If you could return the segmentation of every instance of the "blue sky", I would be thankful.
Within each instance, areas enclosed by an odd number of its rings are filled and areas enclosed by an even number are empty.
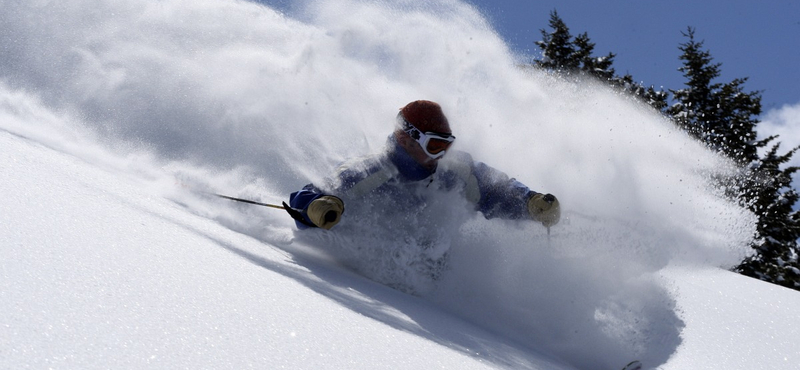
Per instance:
[[[746,91],[762,90],[764,112],[800,102],[800,71],[797,66],[800,62],[800,2],[792,0],[750,1],[735,0],[731,1],[712,0],[642,1],[611,0],[600,2],[568,0],[467,0],[479,8],[490,20],[498,32],[514,50],[525,54],[536,55],[539,51],[534,42],[541,39],[539,29],[548,29],[549,14],[555,8],[574,36],[586,31],[595,45],[595,55],[604,55],[611,51],[616,54],[614,66],[619,74],[630,73],[636,80],[667,89],[683,88],[684,78],[677,68],[681,67],[679,45],[687,39],[681,34],[690,26],[696,28],[696,38],[704,41],[715,62],[722,63],[720,82],[728,82],[734,78],[750,77],[745,87]]]

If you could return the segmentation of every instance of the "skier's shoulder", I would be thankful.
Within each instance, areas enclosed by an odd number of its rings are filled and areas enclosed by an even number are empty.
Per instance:
[[[469,153],[461,151],[453,151],[448,153],[439,163],[437,174],[439,178],[445,181],[452,181],[456,179],[469,183],[474,182],[476,177],[475,172],[475,162]]]
[[[471,154],[463,151],[454,150],[449,152],[439,161],[439,168],[444,171],[465,172],[463,171],[471,172],[475,162]]]
[[[359,179],[368,177],[384,169],[392,164],[386,160],[385,153],[376,153],[355,157],[347,160],[339,165],[335,172],[335,177],[345,180],[357,181]]]
[[[447,155],[442,158],[444,162],[459,162],[471,163],[474,161],[472,155],[467,152],[458,150],[448,150]]]
[[[478,160],[475,160],[471,154],[461,151],[453,151],[452,153],[448,153],[444,160],[440,163],[440,167],[443,171],[442,175],[446,177],[456,177],[469,182],[477,180],[483,187],[494,184],[507,182],[508,177],[505,173]]]
[[[391,178],[396,174],[397,170],[382,152],[353,158],[341,164],[336,170],[332,179],[333,183],[333,188],[338,190],[339,193],[346,193],[352,195],[366,193],[375,188],[380,186]]]
[[[474,159],[472,155],[463,151],[452,151],[447,154],[440,163],[440,168],[445,172],[452,172],[457,174],[462,178],[469,175],[479,177],[494,176],[499,171],[483,162]]]

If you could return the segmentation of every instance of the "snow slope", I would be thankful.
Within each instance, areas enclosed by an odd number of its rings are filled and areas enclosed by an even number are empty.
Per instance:
[[[143,182],[114,171],[103,170],[6,131],[0,137],[3,150],[2,170],[14,180],[1,182],[4,196],[0,221],[3,253],[0,286],[3,335],[0,344],[0,368],[131,368],[296,368],[300,369],[383,368],[492,368],[495,364],[539,368],[559,367],[549,361],[520,349],[421,300],[368,281],[335,267],[304,260],[185,211],[182,207],[142,188]]]
[[[0,319],[4,334],[0,339],[0,368],[288,368],[312,369],[369,368],[502,368],[569,369],[573,368],[536,350],[537,342],[524,345],[453,315],[429,301],[382,286],[332,264],[289,253],[194,214],[155,192],[150,183],[119,169],[109,169],[49,147],[46,139],[35,139],[5,130],[0,135],[0,167],[6,176],[1,183],[0,243],[3,257],[0,261]],[[684,325],[679,347],[662,369],[767,368],[791,369],[800,359],[794,340],[800,332],[795,313],[800,297],[796,292],[712,268],[676,268],[665,271],[664,285],[669,286]],[[590,347],[583,349],[586,355],[603,356]]]
[[[708,176],[730,170],[727,164],[642,107],[600,87],[553,78],[518,68],[507,49],[474,8],[451,0],[424,5],[347,1],[299,2],[289,14],[243,1],[73,1],[57,4],[1,1],[0,114],[0,210],[0,329],[0,368],[447,368],[616,369],[635,358],[654,368],[785,368],[800,361],[797,349],[790,346],[800,329],[790,310],[800,302],[797,293],[723,271],[743,257],[754,217],[721,198]],[[459,147],[538,190],[551,191],[562,199],[566,216],[549,237],[536,225],[484,219],[446,201],[432,202],[430,211],[402,227],[368,233],[298,232],[282,212],[204,196],[200,189],[276,203],[309,181],[317,181],[345,158],[380,149],[397,108],[419,97],[440,101],[454,122]],[[432,237],[449,257],[447,270],[435,282],[413,267],[425,256],[417,238]],[[449,221],[431,229],[423,222],[443,213]]]

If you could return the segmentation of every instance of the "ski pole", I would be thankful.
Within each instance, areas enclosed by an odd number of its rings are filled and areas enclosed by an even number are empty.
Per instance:
[[[557,199],[551,194],[546,194],[542,199],[551,204]],[[549,248],[551,244],[551,240],[550,225],[545,225],[547,233],[547,240],[548,246]]]
[[[259,202],[256,201],[239,198],[213,193],[213,195],[226,199],[251,204],[263,206],[279,209],[285,209],[285,207],[281,205],[272,204]]]
[[[225,199],[251,204],[263,206],[278,209],[282,209],[286,211],[293,219],[307,226],[312,227],[317,227],[317,226],[308,222],[303,215],[301,210],[293,208],[284,202],[280,205],[259,202],[251,200],[233,197],[225,195],[213,193],[208,193]]]

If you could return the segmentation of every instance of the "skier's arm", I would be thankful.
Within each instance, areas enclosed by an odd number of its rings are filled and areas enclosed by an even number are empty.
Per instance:
[[[341,164],[334,173],[323,180],[324,186],[318,187],[313,184],[306,185],[302,190],[290,194],[290,206],[298,210],[309,224],[297,223],[297,228],[306,229],[311,225],[327,229],[331,228],[339,222],[344,209],[342,198],[348,197],[352,198],[356,194],[383,183],[380,179],[376,181],[368,181],[371,185],[358,187],[364,180],[372,178],[377,174],[383,174],[384,167],[377,159],[370,157],[363,157]]]
[[[474,162],[472,168],[480,190],[480,199],[478,203],[478,209],[488,218],[497,217],[511,219],[532,219],[548,227],[557,223],[560,218],[560,204],[554,195],[535,192],[514,178],[510,178],[504,173],[480,162]]]

